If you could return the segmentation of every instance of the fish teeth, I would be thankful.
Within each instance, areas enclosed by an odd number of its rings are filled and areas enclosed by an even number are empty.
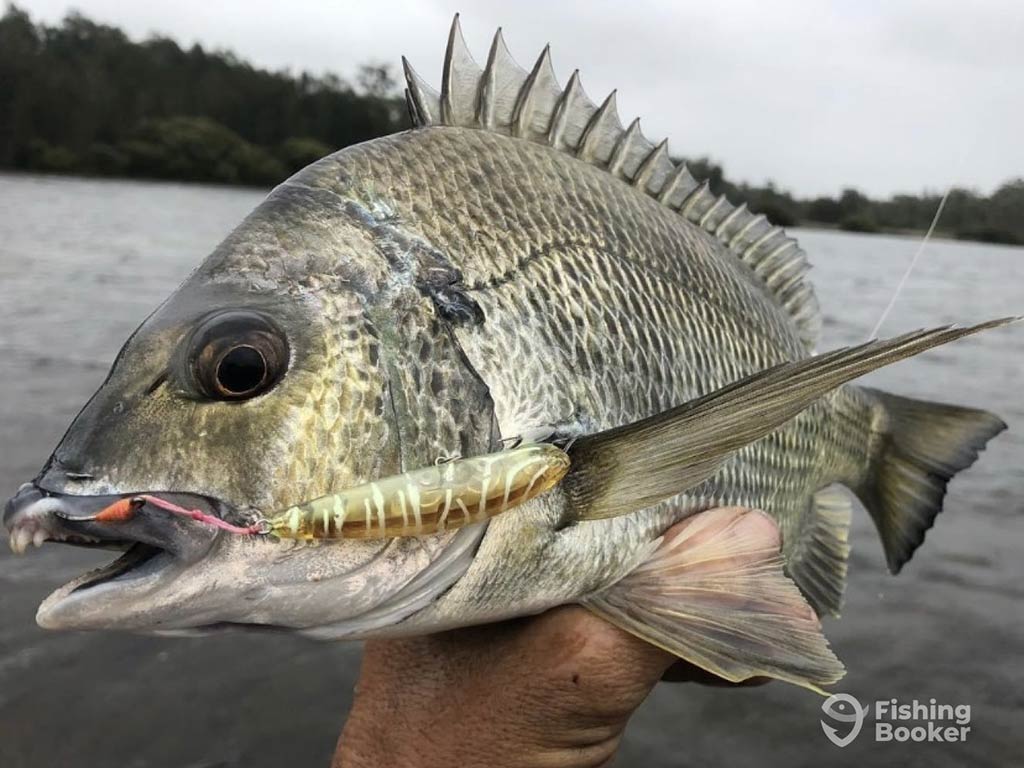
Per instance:
[[[31,544],[38,548],[46,541],[64,538],[62,534],[52,530],[46,514],[29,514],[20,516],[11,528],[9,536],[9,545],[14,554],[23,554]]]
[[[37,502],[28,509],[22,511],[12,523],[9,535],[9,545],[14,554],[23,554],[31,544],[38,548],[46,541],[70,541],[78,543],[99,543],[102,539],[81,533],[70,533],[62,528],[52,517],[55,507],[56,500],[44,499]]]
[[[23,554],[32,540],[33,534],[28,526],[21,526],[14,532],[14,545],[13,549],[16,554]]]

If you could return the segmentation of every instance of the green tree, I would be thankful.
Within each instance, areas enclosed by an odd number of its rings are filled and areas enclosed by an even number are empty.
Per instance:
[[[58,25],[34,25],[26,12],[10,4],[0,22],[0,167],[105,174],[129,173],[201,180],[235,180],[241,183],[274,183],[296,169],[296,162],[312,160],[313,149],[326,151],[403,129],[408,122],[390,70],[377,64],[362,68],[356,87],[335,76],[294,75],[255,68],[227,52],[207,51],[197,44],[186,50],[172,40],[157,36],[141,42],[131,41],[119,30],[71,13]],[[176,160],[166,155],[173,145],[189,154]],[[197,142],[212,142],[208,152],[200,154]],[[219,163],[214,169],[201,167],[201,160]],[[222,154],[227,146],[234,147],[229,160]]]
[[[839,202],[827,197],[819,197],[807,203],[806,210],[806,218],[811,221],[828,224],[837,224],[842,217],[842,207]]]

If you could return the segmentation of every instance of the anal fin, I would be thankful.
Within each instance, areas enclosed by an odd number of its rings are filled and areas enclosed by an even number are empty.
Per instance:
[[[651,558],[609,589],[585,600],[583,604],[605,619],[636,636],[734,683],[754,677],[769,677],[783,680],[823,693],[820,687],[838,681],[845,670],[827,644],[816,615],[793,582],[783,573],[783,561],[779,553],[780,537],[776,522],[759,510],[733,507],[708,510],[685,521],[658,545]]]
[[[788,554],[787,571],[819,616],[829,615],[838,616],[841,608],[846,578],[849,550],[849,529],[851,517],[851,499],[840,487],[827,487],[814,495],[804,530],[799,537],[799,544]]]

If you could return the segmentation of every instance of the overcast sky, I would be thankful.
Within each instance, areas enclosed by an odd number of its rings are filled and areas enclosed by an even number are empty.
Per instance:
[[[1004,180],[1024,174],[1024,0],[841,0],[696,2],[688,0],[575,1],[365,0],[349,2],[322,0],[75,0],[17,0],[34,18],[56,22],[72,7],[97,20],[121,26],[135,39],[159,31],[184,43],[230,49],[259,66],[351,74],[360,63],[372,60],[397,64],[403,53],[429,81],[438,82],[448,26],[455,11],[461,11],[464,33],[479,62],[484,60],[494,29],[500,25],[513,55],[528,68],[545,42],[551,42],[555,67],[563,83],[578,66],[585,89],[596,102],[613,88],[619,88],[618,108],[624,120],[639,115],[649,138],[669,137],[672,152],[684,155],[708,154],[724,164],[730,177],[758,183],[768,179],[800,194],[833,193],[850,184],[877,196],[899,191],[939,190],[954,182],[988,192]]]

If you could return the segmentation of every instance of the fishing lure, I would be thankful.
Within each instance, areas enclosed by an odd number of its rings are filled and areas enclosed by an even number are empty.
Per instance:
[[[309,540],[355,538],[386,538],[427,535],[483,521],[524,503],[551,489],[564,477],[570,466],[569,454],[554,445],[535,443],[477,457],[452,459],[446,462],[374,481],[297,505],[247,526],[236,526],[203,511],[187,509],[155,496],[147,494],[118,500],[91,517],[77,519],[111,523],[129,521],[148,503],[165,511],[241,535],[271,535],[281,539]]]
[[[555,445],[536,443],[482,456],[457,459],[371,482],[291,507],[263,522],[260,531],[285,539],[385,538],[426,535],[460,527],[488,519],[526,502],[551,489],[565,476],[570,464],[569,455]]]

